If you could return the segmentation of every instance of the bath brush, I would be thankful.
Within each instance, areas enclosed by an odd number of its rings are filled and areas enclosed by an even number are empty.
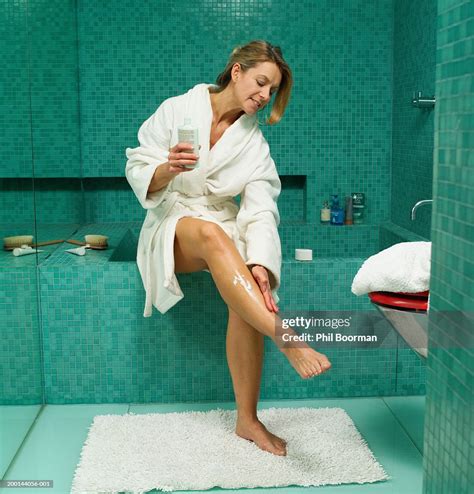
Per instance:
[[[3,238],[4,246],[4,250],[11,250],[22,247],[24,245],[35,248],[41,246],[49,245],[59,243],[61,243],[65,240],[59,239],[61,240],[55,240],[33,244],[33,236],[29,235],[21,235],[8,237]]]
[[[88,244],[90,249],[104,250],[108,248],[108,237],[101,235],[85,235],[85,242],[80,241],[72,239],[66,240],[66,242],[71,243],[77,245],[84,246]]]

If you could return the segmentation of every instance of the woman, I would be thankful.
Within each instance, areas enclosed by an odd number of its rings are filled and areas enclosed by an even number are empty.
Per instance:
[[[146,292],[145,317],[150,316],[153,304],[162,314],[184,297],[174,273],[189,273],[204,270],[210,272],[229,311],[226,346],[237,406],[236,434],[254,442],[258,447],[277,455],[286,455],[286,442],[268,431],[257,417],[257,411],[265,334],[277,343],[276,327],[281,329],[281,321],[277,315],[277,290],[280,284],[281,250],[277,227],[280,220],[276,202],[282,187],[266,141],[258,125],[257,112],[266,107],[275,92],[276,96],[268,122],[273,125],[281,119],[290,96],[292,75],[280,49],[258,39],[233,50],[225,70],[218,76],[216,85],[199,84],[183,95],[167,99],[141,127],[138,134],[140,147],[127,150],[126,176],[142,206],[148,211],[139,239],[137,261]],[[308,378],[326,371],[332,366],[326,356],[300,343],[295,347],[278,345],[302,378]],[[183,123],[185,117],[191,117],[194,125],[199,127],[200,155],[190,153],[191,144],[177,142],[177,127]],[[233,198],[241,194],[240,209]]]

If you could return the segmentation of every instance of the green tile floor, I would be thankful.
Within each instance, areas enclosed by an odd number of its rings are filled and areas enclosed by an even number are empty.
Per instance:
[[[357,484],[303,488],[297,487],[251,489],[255,492],[270,493],[329,492],[349,494],[418,494],[422,492],[422,458],[423,422],[425,402],[425,396],[403,396],[405,397],[356,398],[279,401],[262,401],[259,408],[278,407],[340,407],[346,410],[378,460],[392,478],[388,481],[371,484]],[[22,494],[41,492],[45,494],[69,494],[74,472],[89,428],[95,415],[135,413],[163,413],[196,410],[203,411],[217,408],[234,409],[234,403],[212,403],[195,404],[111,404],[45,405],[6,474],[4,478],[11,480],[54,480],[54,487],[50,489],[22,489]],[[0,489],[0,493],[6,493],[7,489]],[[223,490],[215,487],[212,492]]]
[[[0,406],[0,478],[3,476],[23,439],[26,435],[36,417],[41,409],[41,405],[12,405],[10,406]]]

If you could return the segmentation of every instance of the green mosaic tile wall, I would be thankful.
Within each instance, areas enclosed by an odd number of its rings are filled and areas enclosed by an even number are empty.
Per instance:
[[[12,227],[19,225],[28,224],[28,230],[33,231],[35,210],[33,186],[33,178],[0,178],[0,225],[8,224]],[[5,230],[5,236],[10,236],[22,234],[15,227],[12,231]]]
[[[30,91],[28,61],[29,57],[27,27],[27,2],[16,2],[9,0],[3,0],[0,4],[0,37],[2,41],[0,48],[3,65],[9,69],[1,71],[0,78],[0,138],[0,177],[32,177],[31,115],[30,106]]]
[[[36,177],[81,177],[80,154],[78,73],[76,14],[76,0],[31,0],[27,2],[17,2],[10,0],[3,0],[0,4],[0,34],[3,41],[0,50],[2,59],[9,70],[5,70],[0,77],[0,112],[1,144],[0,177],[31,177],[33,168]]]
[[[390,222],[389,222],[381,226],[380,231],[380,236],[379,251],[401,242],[425,242],[430,240],[411,231]]]
[[[43,347],[41,325],[41,306],[40,302],[41,288],[38,289],[38,265],[52,253],[58,249],[58,245],[39,247],[40,253],[23,256],[14,256],[11,251],[0,250],[0,333],[2,337],[0,348],[0,404],[37,404],[43,402],[43,378],[42,357]],[[4,222],[0,224],[0,239],[14,235],[32,235],[35,243],[53,239],[72,238],[79,225],[50,225],[39,233],[35,228],[35,224],[33,220],[23,223],[8,223]],[[65,244],[67,249],[73,246]],[[68,314],[62,316],[67,320]]]
[[[281,296],[287,307],[363,310],[371,309],[366,297],[356,298],[350,292],[351,279],[364,259],[379,249],[379,225],[389,220],[392,90],[393,0],[372,2],[345,0],[293,5],[290,13],[284,0],[270,4],[272,23],[268,23],[269,11],[250,1],[236,3],[230,11],[217,10],[214,2],[205,2],[199,9],[185,1],[140,4],[134,1],[123,2],[112,10],[106,4],[83,0],[76,1],[30,2],[26,32],[34,61],[17,60],[20,67],[27,63],[32,80],[30,151],[34,166],[38,238],[47,240],[59,235],[68,237],[92,232],[74,228],[77,223],[93,223],[97,233],[111,233],[112,242],[119,242],[120,221],[143,221],[144,213],[124,179],[125,147],[135,146],[138,127],[166,97],[182,93],[198,82],[213,82],[234,45],[256,38],[266,38],[281,45],[295,75],[295,92],[281,125],[263,129],[284,182],[281,200],[283,253],[285,258]],[[223,347],[226,319],[225,307],[206,273],[183,277],[183,287],[188,295],[174,314],[143,319],[143,289],[132,254],[125,262],[108,263],[103,253],[89,253],[86,259],[62,253],[63,247],[49,246],[39,258],[45,345],[46,390],[49,402],[102,401],[112,400],[167,401],[223,398],[232,396]],[[359,396],[419,392],[424,376],[397,374],[408,366],[393,332],[391,347],[377,350],[345,349],[330,355],[337,372],[320,383],[302,383],[289,366],[283,375],[280,353],[269,347],[262,397]],[[342,197],[354,191],[367,193],[366,225],[340,228],[319,225],[319,212],[323,201],[336,192]],[[314,249],[315,262],[306,264],[289,261],[296,246]],[[212,312],[205,312],[190,325],[188,314],[202,308],[202,300],[212,301]],[[205,361],[190,341],[188,332],[210,350]],[[195,27],[190,32],[181,21],[184,15],[194,19]],[[163,21],[177,34],[172,37],[162,32]],[[195,54],[208,53],[212,45],[212,56],[197,60]],[[87,358],[76,355],[79,344]],[[223,42],[214,48],[216,34]],[[195,375],[196,362],[204,371]],[[65,227],[60,233],[53,224]],[[135,239],[140,225],[134,225]]]
[[[157,107],[163,99],[184,92],[198,82],[213,82],[225,63],[231,47],[257,37],[275,39],[275,32],[294,73],[296,84],[291,103],[281,125],[265,129],[281,174],[313,173],[320,181],[317,192],[324,198],[336,189],[347,190],[363,187],[369,195],[374,216],[380,215],[387,198],[382,196],[385,182],[377,181],[389,170],[391,94],[391,1],[373,2],[370,11],[365,1],[322,2],[292,5],[290,12],[282,0],[272,2],[271,7],[249,1],[235,3],[231,9],[219,10],[214,2],[202,2],[199,9],[185,1],[152,3],[122,2],[120,8],[111,10],[104,4],[85,0],[78,3],[81,86],[81,118],[84,147],[84,176],[120,176],[123,172],[124,148],[135,144],[138,127]],[[184,18],[193,18],[193,31],[189,30],[180,20]],[[163,22],[174,35],[159,35]],[[371,172],[376,163],[382,168],[375,178]],[[216,35],[221,42],[215,46]],[[371,92],[364,91],[369,84]]]
[[[86,198],[81,180],[71,180],[66,178],[40,179],[35,179],[35,206],[37,226],[38,232],[46,232],[51,224],[83,223],[87,222],[86,213],[88,206],[85,202]]]
[[[36,260],[34,255],[24,256],[11,260],[12,254],[1,251],[0,256],[0,327],[2,343],[0,347],[0,404],[21,405],[42,403],[42,382],[41,351],[37,291],[37,279]],[[8,255],[8,265],[5,261]]]
[[[78,75],[76,0],[28,0],[28,29],[30,52],[31,100],[35,177],[81,177],[81,169]]]
[[[1,243],[0,258],[0,333],[1,337],[0,354],[0,404],[21,405],[42,403],[42,381],[40,323],[38,308],[37,277],[37,261],[35,255],[16,257],[11,252],[3,249],[3,238],[18,235],[32,235],[37,240],[35,230],[33,180],[29,172],[30,178],[0,178],[0,239]]]
[[[474,411],[474,350],[473,346],[474,326],[473,314],[474,304],[474,70],[473,62],[474,2],[458,0],[438,0],[436,87],[438,101],[435,118],[435,164],[431,299],[429,338],[430,355],[427,366],[427,385],[424,470],[424,493],[446,492],[460,494],[470,494],[474,484],[473,451]]]
[[[355,227],[341,227],[325,225],[303,224],[285,224],[279,226],[279,232],[282,243],[282,255],[288,259],[294,259],[295,251],[296,248],[307,248],[313,250],[313,258],[318,259],[332,257],[368,257],[378,252],[378,245],[379,229],[368,225],[359,225]]]
[[[204,2],[199,7],[186,1],[150,3],[122,2],[113,9],[106,4],[89,0],[47,1],[34,0],[28,3],[30,11],[17,14],[14,2],[4,1],[5,8],[15,12],[14,23],[6,35],[18,36],[23,44],[22,57],[11,56],[20,73],[25,74],[23,104],[29,100],[27,71],[31,76],[31,138],[33,142],[35,176],[39,178],[56,177],[124,177],[125,147],[134,147],[139,126],[165,98],[184,92],[198,82],[213,82],[223,67],[232,47],[255,38],[267,38],[280,44],[294,71],[295,90],[284,120],[275,128],[266,128],[265,132],[281,175],[307,176],[306,210],[293,206],[301,191],[282,195],[281,207],[284,219],[304,218],[317,223],[322,202],[335,192],[343,196],[355,191],[366,192],[368,201],[367,222],[377,224],[388,215],[390,172],[392,41],[392,0],[374,1],[369,9],[365,1],[344,0],[293,5],[289,14],[286,1],[278,0],[265,8],[249,0],[236,3],[232,9],[217,9],[214,1]],[[140,207],[130,189],[122,210]],[[182,17],[194,19],[191,32],[181,21]],[[163,21],[173,30],[174,36],[162,32]],[[218,32],[221,41],[216,48],[214,41]],[[53,191],[56,183],[45,181]],[[23,118],[16,125],[17,129],[25,122]],[[70,197],[65,190],[63,203]],[[115,221],[128,221],[124,216]]]
[[[428,239],[430,235],[432,207],[428,205],[417,210],[415,220],[411,221],[411,209],[419,200],[432,198],[433,158],[434,110],[416,108],[412,106],[413,93],[421,91],[425,95],[432,97],[435,93],[436,19],[436,0],[424,0],[416,2],[409,0],[395,0],[394,5],[394,61],[393,84],[393,107],[391,213],[391,221]]]

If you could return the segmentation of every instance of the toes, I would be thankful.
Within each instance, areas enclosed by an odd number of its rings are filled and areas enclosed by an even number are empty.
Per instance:
[[[313,373],[314,375],[318,375],[323,372],[322,371],[321,367],[319,363],[314,363],[313,368]]]
[[[293,365],[297,371],[303,379],[309,379],[319,375],[327,371],[331,368],[331,364],[327,358],[323,354],[319,354],[316,352],[318,360],[313,360],[308,357],[301,357],[296,360],[296,365]]]
[[[321,365],[323,372],[324,372],[330,369],[331,367],[331,363],[328,361],[323,361],[321,364]]]
[[[269,444],[271,445],[259,446],[262,450],[263,450],[272,454],[282,456],[286,455],[286,451],[284,447],[280,447],[279,445],[275,444]]]
[[[312,368],[309,368],[307,372],[307,376],[308,378],[312,378],[316,373],[317,372],[315,368],[314,370],[314,367],[310,367]]]
[[[286,447],[281,445],[277,445],[277,454],[280,455],[286,455]]]
[[[313,366],[308,363],[309,364],[304,363],[307,364],[302,368],[300,373],[301,377],[305,378],[306,379],[312,377],[313,370]]]

